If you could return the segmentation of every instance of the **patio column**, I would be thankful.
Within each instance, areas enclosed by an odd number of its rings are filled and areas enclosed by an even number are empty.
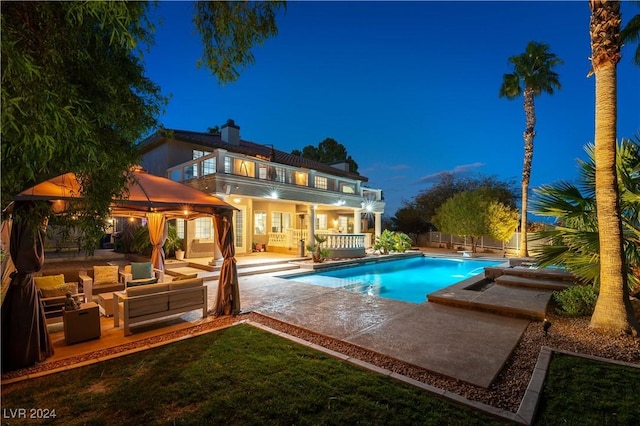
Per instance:
[[[382,213],[376,212],[374,213],[375,225],[375,235],[376,237],[381,235],[382,231]]]
[[[354,209],[353,214],[353,219],[354,227],[353,232],[356,233],[361,233],[361,226],[362,224],[361,213],[360,209]]]
[[[314,237],[316,229],[316,221],[315,206],[313,205],[309,205],[308,209],[309,219],[308,231],[307,244],[315,244],[315,240]]]

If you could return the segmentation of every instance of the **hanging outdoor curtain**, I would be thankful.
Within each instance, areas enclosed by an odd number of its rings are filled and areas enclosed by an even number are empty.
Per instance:
[[[214,315],[234,315],[240,313],[240,298],[234,244],[232,226],[232,212],[225,214],[218,214],[214,216],[216,239],[218,245],[222,253],[223,259],[219,277],[216,305],[214,311]]]
[[[1,285],[2,287],[0,300],[4,301],[4,298],[8,289],[11,279],[10,274],[16,269],[10,255],[9,246],[12,222],[9,218],[8,220],[2,221],[0,242],[3,253],[3,256],[1,264],[2,278]]]
[[[15,220],[17,216],[30,211],[34,206],[35,202],[16,202],[13,209],[13,221],[10,238],[10,255],[16,269],[11,273],[11,281],[1,308],[2,334],[1,338],[2,346],[2,371],[8,371],[30,366],[45,359],[54,354],[53,347],[46,326],[43,310],[39,303],[37,292],[33,277],[33,273],[40,270],[44,262],[44,245],[41,227],[32,225],[26,220]]]
[[[165,255],[163,247],[168,235],[168,225],[164,214],[160,213],[147,213],[149,235],[152,246],[151,262],[154,268],[165,271],[164,265]]]

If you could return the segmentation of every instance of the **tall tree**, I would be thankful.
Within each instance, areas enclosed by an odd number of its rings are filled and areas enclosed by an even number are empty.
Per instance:
[[[310,145],[304,147],[302,151],[293,149],[292,154],[304,157],[305,158],[329,164],[343,161],[349,164],[349,171],[355,173],[358,171],[358,165],[348,153],[345,146],[332,138],[326,138],[316,146]]]
[[[224,84],[236,81],[239,77],[242,70],[256,61],[252,51],[253,47],[261,44],[270,37],[277,35],[276,14],[279,9],[286,7],[286,3],[282,1],[196,1],[195,5],[196,11],[194,18],[195,25],[202,38],[204,49],[203,55],[198,64],[206,66],[217,78],[220,84]]]
[[[473,177],[466,177],[460,178],[451,173],[442,173],[439,180],[432,186],[419,192],[412,202],[403,204],[403,208],[415,209],[417,211],[414,215],[422,217],[427,224],[432,222],[438,208],[451,197],[461,192],[474,190],[483,188],[489,191],[492,195],[492,199],[514,208],[518,197],[515,188],[515,182],[511,181],[500,181],[494,176],[488,176],[480,175]]]
[[[396,231],[401,231],[411,236],[414,242],[417,243],[417,239],[420,234],[427,232],[435,228],[425,217],[414,201],[409,201],[405,200],[400,208],[395,213],[391,219],[390,228]]]
[[[620,30],[621,18],[619,1],[600,1],[590,0],[591,17],[590,21],[591,55],[592,68],[591,73],[595,74],[595,182],[597,219],[599,234],[600,258],[600,292],[590,324],[592,328],[615,334],[621,332],[639,334],[638,325],[633,315],[625,271],[625,259],[624,254],[616,162],[617,90],[617,65],[620,59]]]
[[[527,230],[527,210],[528,194],[534,147],[536,117],[535,113],[534,98],[544,92],[552,95],[555,89],[561,88],[558,74],[552,70],[563,61],[550,51],[547,44],[531,41],[527,45],[524,53],[508,58],[513,65],[513,73],[504,74],[499,96],[512,100],[523,95],[526,120],[525,132],[523,133],[524,143],[524,159],[522,179],[521,218],[521,229],[522,241],[519,256],[528,257]]]
[[[142,49],[152,41],[145,16],[148,4],[141,2],[8,2],[2,4],[1,18],[2,52],[1,118],[2,158],[2,201],[3,207],[19,191],[56,175],[70,171],[76,172],[84,183],[85,196],[88,201],[80,218],[88,230],[100,225],[95,217],[106,215],[112,195],[119,194],[125,183],[124,172],[139,159],[134,142],[158,124],[156,118],[166,102],[158,86],[145,77],[141,59]]]
[[[439,229],[443,232],[471,238],[472,250],[475,254],[478,239],[482,236],[489,236],[504,241],[508,240],[513,234],[517,221],[517,210],[494,200],[490,190],[483,188],[461,192],[448,199],[438,210],[434,220]]]

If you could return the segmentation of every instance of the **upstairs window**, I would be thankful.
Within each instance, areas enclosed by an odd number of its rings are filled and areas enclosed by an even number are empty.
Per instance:
[[[308,186],[308,174],[303,172],[295,172],[295,184],[301,186]]]
[[[343,183],[340,184],[341,192],[351,194],[355,194],[355,185],[351,184]]]
[[[202,175],[207,175],[216,173],[216,158],[214,157],[212,158],[208,158],[202,161],[201,164]]]
[[[326,177],[318,176],[316,176],[315,179],[315,187],[319,189],[328,189],[328,181]]]
[[[282,167],[274,167],[275,171],[275,181],[283,183],[286,183],[286,172],[284,168]]]

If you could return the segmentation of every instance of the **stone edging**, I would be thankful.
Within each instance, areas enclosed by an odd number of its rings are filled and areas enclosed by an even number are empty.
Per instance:
[[[194,327],[187,328],[179,331],[184,333],[174,338],[160,341],[154,343],[142,344],[127,350],[112,353],[108,355],[92,358],[79,362],[61,366],[56,368],[46,369],[6,379],[2,379],[2,385],[10,384],[45,376],[86,366],[113,359],[162,346],[179,341],[198,336],[211,332],[221,330],[236,325],[245,323],[249,320],[244,319],[233,323],[205,329],[193,332],[188,331]]]
[[[516,414],[518,422],[527,425],[533,424],[548,371],[548,369],[554,353],[558,353],[616,365],[640,369],[640,365],[584,354],[543,346],[541,350],[530,381]]]
[[[465,405],[491,416],[514,422],[518,422],[517,414],[479,402],[470,400],[459,395],[427,384],[410,378],[361,360],[324,347],[274,329],[257,322],[251,320],[247,320],[247,324],[271,333],[312,349],[322,352],[337,359],[348,362],[371,371],[391,378],[419,388],[455,403]]]
[[[516,413],[498,408],[479,402],[470,400],[459,395],[427,384],[366,362],[274,329],[253,320],[246,319],[240,321],[180,336],[176,338],[139,346],[131,349],[78,363],[3,380],[2,384],[9,384],[86,366],[161,346],[241,324],[247,324],[304,346],[321,352],[338,359],[419,388],[458,404],[465,405],[491,416],[529,426],[533,424],[551,360],[554,352],[622,366],[640,369],[640,365],[543,346],[540,351],[532,376]]]

